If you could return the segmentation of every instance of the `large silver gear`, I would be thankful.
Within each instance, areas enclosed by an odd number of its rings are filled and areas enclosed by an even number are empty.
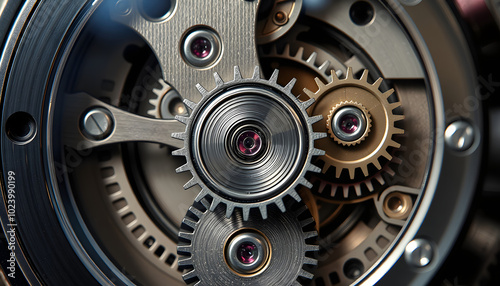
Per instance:
[[[314,220],[304,204],[289,200],[286,204],[288,210],[284,214],[277,208],[270,208],[270,217],[265,220],[261,219],[243,220],[241,211],[236,211],[228,218],[224,218],[225,210],[221,204],[213,212],[207,210],[210,206],[209,201],[203,200],[190,207],[179,232],[179,244],[177,249],[180,256],[179,261],[179,267],[184,270],[183,278],[186,283],[199,286],[204,285],[299,285],[309,282],[313,277],[312,270],[317,264],[316,256],[319,247],[316,243],[317,233],[314,229]],[[251,273],[245,273],[242,269],[234,268],[231,255],[239,253],[231,251],[246,243],[244,236],[251,241],[256,237],[260,239],[256,242],[259,246],[260,251],[251,252],[257,259],[261,259],[262,263]]]
[[[282,200],[289,195],[297,201],[302,200],[295,189],[300,185],[310,188],[312,184],[304,177],[308,171],[317,173],[322,170],[311,163],[313,156],[322,156],[324,152],[314,147],[315,140],[326,137],[326,133],[314,133],[312,125],[321,120],[322,116],[309,117],[306,110],[313,104],[314,100],[302,102],[291,93],[295,80],[283,87],[277,83],[278,71],[274,72],[269,80],[261,79],[260,68],[256,67],[252,78],[243,78],[238,67],[234,67],[234,80],[225,83],[218,73],[214,74],[216,86],[211,92],[198,84],[197,87],[203,98],[197,103],[184,99],[185,105],[192,110],[190,117],[176,116],[176,119],[186,125],[185,132],[171,134],[175,138],[184,140],[184,147],[171,154],[186,157],[186,164],[178,168],[177,172],[191,172],[193,178],[185,184],[185,190],[198,184],[202,189],[195,201],[207,198],[211,201],[210,209],[214,210],[220,203],[226,204],[226,217],[230,217],[236,207],[242,209],[243,219],[248,220],[251,209],[258,209],[264,219],[267,218],[267,206],[275,204],[282,212],[287,211]],[[247,131],[255,136],[252,147],[259,145],[259,153],[254,153],[255,157],[248,157],[233,146]]]

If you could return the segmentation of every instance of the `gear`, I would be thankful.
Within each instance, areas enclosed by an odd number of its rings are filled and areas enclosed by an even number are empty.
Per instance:
[[[291,93],[295,80],[283,87],[276,83],[279,71],[275,71],[269,80],[261,79],[259,68],[256,66],[253,78],[243,79],[238,67],[234,69],[234,80],[225,83],[217,73],[214,74],[216,86],[212,91],[208,91],[200,85],[196,85],[203,98],[197,104],[185,99],[184,104],[192,110],[190,117],[176,116],[178,120],[186,125],[185,132],[171,134],[175,138],[184,140],[184,148],[174,151],[172,155],[185,156],[187,163],[177,169],[177,173],[190,171],[193,177],[184,187],[187,189],[198,184],[202,189],[195,201],[207,197],[212,199],[211,211],[215,209],[220,202],[226,205],[226,216],[230,217],[235,208],[241,208],[244,220],[248,220],[251,208],[258,208],[263,218],[267,218],[267,206],[274,204],[284,212],[283,198],[290,195],[297,201],[301,200],[295,189],[300,185],[310,188],[312,184],[305,178],[307,172],[321,172],[320,168],[314,166],[311,162],[313,156],[322,156],[324,152],[314,147],[315,140],[326,137],[326,133],[315,133],[311,125],[321,120],[322,116],[309,117],[306,110],[314,103],[314,99],[302,103]]]
[[[267,60],[263,62],[268,64],[271,69],[280,69],[281,71],[278,83],[285,84],[293,78],[297,78],[298,80],[293,90],[293,94],[300,94],[304,88],[313,89],[314,87],[314,78],[318,77],[326,82],[331,81],[332,78],[330,73],[334,66],[337,68],[341,67],[342,69],[337,69],[335,75],[340,76],[343,74],[342,67],[340,61],[324,51],[318,48],[307,57],[305,55],[305,48],[300,46],[295,54],[292,53],[290,44],[286,44],[282,52],[278,52],[278,49],[276,45],[272,46],[269,51],[262,51],[261,57]],[[318,58],[324,58],[325,60],[319,65],[315,64],[318,62]]]
[[[154,88],[152,91],[156,97],[150,99],[149,102],[152,106],[152,109],[147,110],[147,114],[151,116],[156,118],[171,119],[175,117],[175,115],[187,115],[187,109],[183,103],[181,97],[175,89],[161,78],[157,80],[160,88]]]
[[[383,93],[378,89],[384,80],[380,78],[372,84],[368,83],[368,70],[364,71],[360,79],[355,79],[351,68],[348,68],[345,79],[338,79],[334,72],[332,81],[325,85],[320,79],[316,78],[317,93],[304,88],[304,93],[310,98],[315,98],[316,102],[310,111],[314,114],[323,114],[325,119],[314,130],[321,131],[327,130],[334,137],[318,141],[317,146],[326,151],[325,155],[319,158],[324,164],[322,171],[325,175],[333,166],[335,179],[342,179],[342,183],[331,183],[331,195],[335,195],[338,187],[342,187],[345,199],[349,197],[349,189],[354,189],[357,196],[361,196],[361,184],[366,185],[371,193],[374,189],[371,182],[375,180],[383,185],[384,181],[380,173],[374,175],[369,172],[369,165],[373,166],[380,172],[386,172],[390,175],[395,173],[387,165],[383,166],[379,160],[383,158],[396,164],[398,160],[394,160],[389,148],[399,148],[400,144],[393,139],[394,135],[404,134],[404,130],[395,126],[396,122],[404,119],[403,115],[396,114],[395,110],[402,105],[393,99],[392,95],[395,90],[391,89]],[[333,117],[338,111],[348,105],[355,107],[364,117],[366,128],[360,137],[347,140],[338,138],[332,130],[333,124],[340,126],[344,123],[340,119],[332,124]],[[341,176],[345,170],[348,176]],[[323,192],[325,185],[319,190]],[[331,144],[334,140],[338,144]],[[361,119],[361,114],[356,120]],[[362,172],[357,172],[358,168]]]
[[[213,212],[208,210],[210,204],[206,199],[191,206],[183,221],[179,235],[179,244],[177,248],[179,256],[179,267],[185,270],[183,278],[186,283],[197,285],[300,285],[310,281],[313,277],[312,270],[317,264],[315,257],[319,248],[316,242],[317,233],[314,229],[314,220],[304,204],[289,200],[286,204],[288,210],[284,214],[278,208],[270,208],[268,220],[256,219],[244,221],[240,210],[233,212],[229,218],[224,217],[225,211],[223,205],[219,205]]]

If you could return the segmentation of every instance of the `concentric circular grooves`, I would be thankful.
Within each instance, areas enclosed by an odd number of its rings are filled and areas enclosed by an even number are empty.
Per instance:
[[[237,285],[241,283],[245,285],[252,285],[259,282],[265,283],[277,276],[281,279],[292,279],[288,281],[274,281],[271,285],[301,285],[299,281],[307,281],[312,279],[313,275],[310,271],[318,262],[315,258],[320,247],[314,243],[318,233],[314,230],[314,220],[306,206],[301,203],[289,204],[294,200],[288,200],[286,204],[287,211],[283,213],[274,207],[270,212],[274,215],[264,221],[258,219],[247,221],[242,221],[242,215],[240,211],[233,212],[229,218],[223,218],[224,208],[220,205],[213,211],[208,210],[211,204],[207,200],[203,199],[189,208],[188,212],[181,226],[177,251],[180,256],[179,261],[179,267],[185,270],[183,277],[184,281],[190,284],[201,285],[215,285],[214,280],[225,286],[229,279]],[[223,250],[228,238],[238,231],[258,228],[259,233],[263,234],[270,244],[271,257],[268,265],[255,274],[251,275],[242,275],[235,272],[225,263],[218,263],[225,260]],[[291,249],[287,249],[290,245],[281,243],[284,238],[293,245]],[[294,261],[283,261],[276,257],[292,259]],[[278,249],[276,255],[272,254],[274,247]],[[206,253],[215,249],[216,253]],[[216,273],[219,275],[214,275],[205,271]],[[279,266],[287,267],[282,270]],[[207,278],[213,280],[207,282]],[[285,237],[280,238],[284,233]],[[207,235],[211,237],[203,237]]]
[[[286,196],[291,196],[297,201],[302,200],[295,189],[299,184],[309,188],[313,186],[305,177],[307,172],[318,172],[321,170],[310,162],[313,156],[319,156],[324,154],[324,151],[314,148],[314,141],[325,137],[326,133],[317,133],[313,131],[312,125],[322,119],[322,116],[309,117],[306,110],[309,107],[314,103],[314,98],[305,102],[301,102],[291,93],[295,80],[293,80],[284,87],[277,85],[278,71],[276,70],[268,81],[260,77],[260,71],[259,66],[255,68],[252,78],[243,79],[238,67],[234,67],[234,80],[225,83],[220,76],[216,72],[214,75],[216,86],[212,91],[208,91],[198,84],[197,87],[202,96],[201,101],[197,104],[188,100],[184,100],[185,105],[192,110],[190,117],[176,116],[176,119],[186,125],[186,131],[182,133],[175,133],[171,136],[184,141],[184,147],[171,153],[175,156],[185,156],[187,163],[176,170],[178,173],[183,172],[190,171],[193,177],[183,188],[187,189],[195,185],[199,185],[202,189],[195,200],[199,201],[204,198],[210,198],[211,202],[210,210],[214,210],[220,203],[226,204],[226,217],[230,217],[236,207],[242,209],[243,213],[243,219],[248,220],[251,209],[258,208],[263,218],[267,218],[267,205],[275,204],[284,213],[286,210],[283,200]],[[221,91],[233,87],[245,85],[246,84],[264,86],[278,91],[287,97],[287,99],[296,105],[296,109],[300,112],[308,137],[306,153],[303,166],[297,172],[297,176],[287,189],[284,190],[274,196],[259,202],[237,202],[224,197],[211,190],[201,178],[197,171],[192,157],[194,152],[191,149],[193,139],[191,137],[197,116],[203,109],[205,103],[210,100]]]

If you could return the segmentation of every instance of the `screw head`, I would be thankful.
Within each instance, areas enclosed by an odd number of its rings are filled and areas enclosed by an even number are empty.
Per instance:
[[[473,145],[475,137],[474,129],[472,125],[468,122],[461,120],[452,123],[446,128],[445,133],[445,141],[448,146],[452,149],[456,151],[460,151],[461,152],[466,151]]]
[[[429,241],[425,239],[420,238],[412,240],[406,247],[405,250],[405,258],[408,264],[414,267],[418,268],[422,268],[428,266],[431,262],[434,257],[434,250],[433,246]]]
[[[365,116],[362,111],[358,108],[353,106],[345,106],[338,110],[335,114],[332,120],[331,124],[332,130],[335,136],[341,140],[350,142],[358,140],[364,134],[367,127],[367,121]]]
[[[214,64],[220,57],[222,49],[220,37],[218,35],[215,31],[206,27],[197,27],[190,31],[189,31],[183,40],[181,53],[184,59],[188,64],[197,68],[205,68]]]
[[[230,240],[225,251],[226,261],[231,268],[238,273],[247,275],[254,274],[262,269],[267,263],[270,253],[270,249],[267,241],[264,236],[259,233],[253,232],[247,232],[245,231],[230,239]]]
[[[83,115],[81,122],[81,131],[87,138],[95,140],[102,140],[108,137],[111,133],[114,127],[114,122],[112,114],[107,110],[103,108],[98,107],[90,110]]]

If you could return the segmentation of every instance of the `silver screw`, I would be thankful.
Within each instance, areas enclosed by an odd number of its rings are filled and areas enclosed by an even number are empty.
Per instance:
[[[469,149],[473,145],[474,141],[474,129],[471,124],[463,120],[459,120],[454,122],[449,125],[445,131],[445,141],[447,145],[451,148],[456,151],[465,151]]]
[[[205,68],[215,63],[219,58],[221,54],[222,48],[221,40],[217,33],[213,30],[208,28],[196,28],[196,29],[189,31],[183,41],[181,48],[182,56],[187,63],[197,68]]]
[[[420,239],[415,239],[408,244],[405,249],[405,258],[408,264],[412,265],[412,266],[420,268],[428,266],[431,262],[434,256],[434,250],[432,245],[429,241],[425,239],[419,238]]]
[[[114,127],[113,117],[111,113],[107,110],[103,108],[98,107],[89,111],[83,116],[81,125],[81,129],[83,134],[90,139],[99,140],[104,139],[110,135]]]

